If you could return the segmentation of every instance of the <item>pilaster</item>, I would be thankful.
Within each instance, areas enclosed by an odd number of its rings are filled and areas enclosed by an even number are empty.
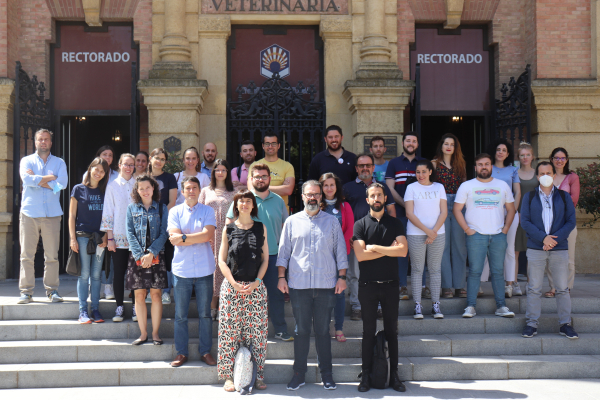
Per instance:
[[[13,127],[14,87],[15,83],[14,80],[6,78],[0,78],[0,281],[12,277],[12,216],[13,206],[12,201],[13,191],[12,175],[13,177]]]

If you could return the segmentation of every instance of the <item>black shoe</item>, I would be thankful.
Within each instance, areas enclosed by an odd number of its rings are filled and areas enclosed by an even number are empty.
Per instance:
[[[299,373],[294,371],[294,375],[291,380],[287,385],[287,389],[290,390],[298,390],[301,386],[305,385],[305,377]]]
[[[358,386],[358,391],[361,392],[366,392],[370,390],[369,371],[370,370],[363,370],[361,374],[361,380],[359,385]]]
[[[331,374],[327,375],[322,376],[323,386],[325,390],[335,390],[337,387],[333,378]]]
[[[574,330],[570,324],[563,324],[560,328],[559,332],[560,334],[565,336],[570,339],[578,339],[579,337],[575,330]]]
[[[389,386],[395,390],[396,391],[401,392],[405,392],[406,388],[402,381],[400,379],[398,375],[398,371],[393,371],[391,374],[390,378],[390,382]]]
[[[533,337],[533,336],[537,335],[537,328],[527,325],[523,328],[522,337],[529,338]]]

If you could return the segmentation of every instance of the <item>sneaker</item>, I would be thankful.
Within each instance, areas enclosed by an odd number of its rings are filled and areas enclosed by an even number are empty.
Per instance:
[[[114,321],[112,322],[122,322],[123,320],[123,315],[124,309],[123,311],[123,306],[118,306],[115,311],[115,315],[112,320]]]
[[[519,284],[516,281],[513,285],[513,290],[512,288],[513,294],[513,295],[518,296],[522,296],[523,294]]]
[[[471,318],[475,316],[476,316],[476,312],[475,307],[471,306],[468,306],[462,315],[463,318]]]
[[[503,306],[505,307],[501,307],[496,310],[495,315],[498,316],[511,318],[515,316],[514,312],[512,312],[507,308],[509,307]]]
[[[422,308],[421,304],[419,303],[415,303],[414,315],[414,319],[423,319]]]
[[[564,336],[565,336],[570,339],[578,339],[578,335],[575,331],[570,324],[563,324],[560,328],[560,329],[559,333]]]
[[[58,293],[56,289],[49,294],[47,295],[49,300],[52,302],[63,302],[63,299]]]
[[[171,304],[171,298],[169,294],[169,292],[163,292],[162,297],[162,304]]]
[[[423,287],[422,290],[421,297],[427,299],[431,299],[431,292],[429,288],[427,287]]]
[[[523,328],[522,337],[529,338],[533,337],[533,336],[537,335],[537,328],[527,325]]]
[[[137,323],[138,319],[136,312],[135,305],[133,305],[132,310],[132,321]]]
[[[33,301],[33,299],[31,295],[27,294],[22,294],[17,302],[17,304],[27,304]]]
[[[444,317],[444,316],[441,312],[440,308],[440,304],[439,302],[435,302],[432,306],[432,315],[434,319],[443,319]]]
[[[92,310],[91,320],[96,323],[101,323],[105,322],[105,321],[102,316],[98,310]]]
[[[81,324],[91,324],[92,322],[89,317],[87,311],[81,311],[79,317],[78,322]]]
[[[281,340],[285,342],[292,341],[294,340],[294,338],[286,332],[280,332],[275,334],[274,338],[277,339]]]
[[[505,287],[505,298],[511,298],[513,294],[513,287],[512,285],[508,285],[506,286]]]
[[[324,375],[326,376],[322,376],[323,386],[325,390],[335,390],[337,387],[333,379],[332,375]]]
[[[104,291],[106,299],[109,300],[115,299],[115,297],[112,284],[107,284],[105,285],[105,289]]]
[[[301,373],[294,372],[294,375],[291,380],[287,385],[287,389],[290,390],[298,390],[301,386],[305,385],[305,379],[304,375],[299,374]]]
[[[377,319],[379,320],[383,320],[383,317],[382,310],[383,309],[379,308],[377,310]]]
[[[360,309],[353,309],[351,312],[351,314],[350,319],[354,321],[358,321],[362,320],[362,314]]]
[[[409,297],[408,290],[406,286],[402,287],[401,286],[400,293],[400,297],[399,295],[400,300],[409,300]]]

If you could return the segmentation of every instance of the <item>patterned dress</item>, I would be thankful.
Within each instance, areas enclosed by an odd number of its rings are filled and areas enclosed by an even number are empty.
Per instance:
[[[233,200],[235,193],[235,191],[228,192],[219,190],[220,194],[217,196],[217,192],[209,187],[204,187],[200,193],[199,202],[210,207],[214,210],[217,224],[214,238],[210,242],[211,247],[214,255],[217,267],[214,274],[213,285],[213,297],[218,297],[220,293],[221,287],[224,277],[218,266],[218,256],[221,244],[223,230],[225,226],[226,219],[226,215]]]

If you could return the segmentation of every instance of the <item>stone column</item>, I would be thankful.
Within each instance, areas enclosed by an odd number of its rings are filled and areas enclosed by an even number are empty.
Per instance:
[[[159,51],[159,55],[162,62],[190,62],[191,54],[189,42],[185,32],[186,20],[185,16],[186,12],[186,0],[167,0],[164,5],[165,9],[165,33]]]
[[[13,174],[13,120],[14,92],[14,80],[6,78],[0,78],[0,281],[12,277],[12,232],[13,192],[12,188],[13,184],[12,180]]]
[[[364,2],[364,7],[365,11],[364,16],[364,35],[362,47],[360,51],[360,56],[363,63],[367,62],[386,63],[390,61],[390,56],[391,52],[385,32],[385,0],[369,0]]]

